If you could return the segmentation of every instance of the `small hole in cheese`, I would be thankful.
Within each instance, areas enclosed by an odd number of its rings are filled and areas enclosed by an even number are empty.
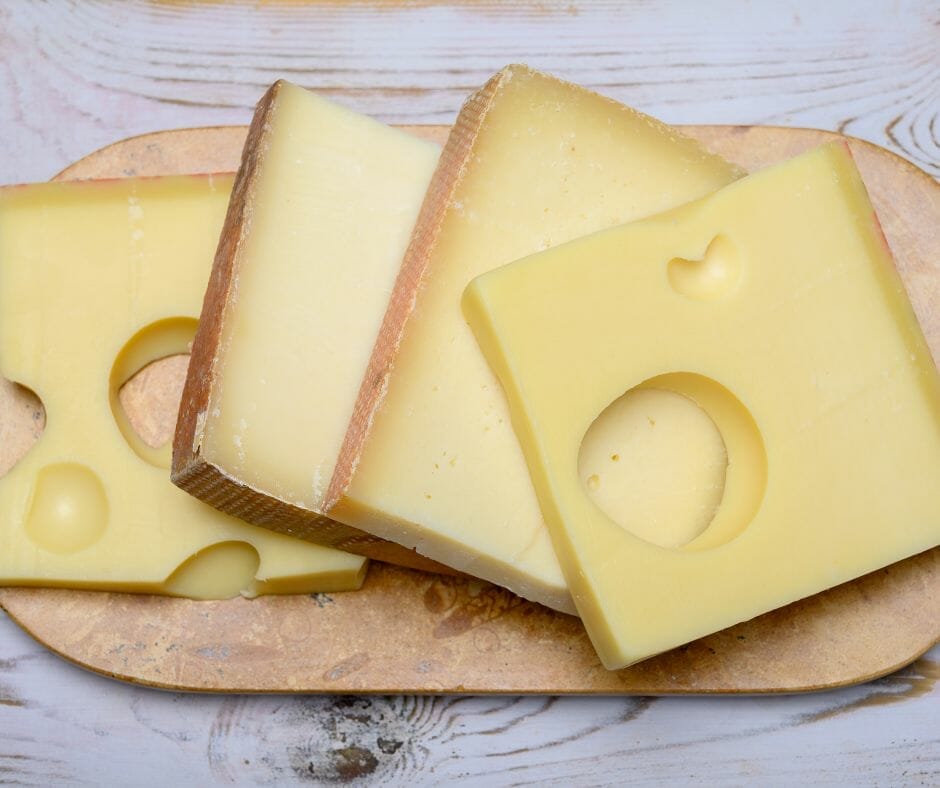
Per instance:
[[[671,287],[680,295],[697,300],[714,300],[729,295],[736,287],[741,277],[742,266],[738,250],[728,238],[722,235],[716,235],[708,245],[700,259],[673,258],[667,265],[667,274]]]

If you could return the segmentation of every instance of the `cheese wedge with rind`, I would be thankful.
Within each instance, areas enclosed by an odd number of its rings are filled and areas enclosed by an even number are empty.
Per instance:
[[[231,175],[54,183],[0,189],[0,374],[35,391],[45,406],[47,423],[38,441],[0,481],[0,584],[77,587],[179,595],[198,598],[353,589],[361,586],[367,563],[363,558],[292,539],[229,517],[176,489],[168,479],[170,448],[152,449],[136,435],[119,403],[118,390],[128,378],[152,360],[188,351],[232,183]]]
[[[742,174],[739,170],[662,123],[597,94],[519,65],[502,70],[464,105],[446,145],[415,230],[370,365],[375,385],[363,388],[327,497],[333,518],[414,549],[435,560],[506,587],[523,596],[567,612],[575,611],[541,516],[521,451],[511,429],[507,403],[460,312],[460,294],[474,276],[517,258],[588,233],[672,207],[711,192]]]
[[[940,380],[858,172],[846,145],[833,143],[745,179],[705,199],[660,216],[595,235],[509,265],[473,280],[464,297],[465,313],[512,406],[513,421],[580,614],[604,665],[617,669],[938,545],[940,536]],[[637,386],[658,387],[690,398],[711,416],[727,444],[728,470],[723,499],[709,528],[682,548],[668,550],[623,528],[595,505],[577,474],[578,449],[594,418],[612,401]]]
[[[433,570],[444,569],[406,549],[326,518],[324,501],[391,290],[440,149],[436,145],[388,127],[282,80],[274,84],[259,103],[248,137],[217,254],[184,393],[174,450],[173,479],[180,487],[223,511],[268,528],[396,563]]]

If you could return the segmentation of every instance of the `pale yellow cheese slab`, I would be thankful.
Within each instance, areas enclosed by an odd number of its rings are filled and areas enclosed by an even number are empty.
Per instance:
[[[299,506],[320,510],[402,256],[440,152],[437,146],[388,127],[286,83],[278,98],[279,103],[238,270],[237,295],[224,318],[219,382],[210,399],[202,454],[249,484]]]
[[[326,498],[364,379],[368,380],[369,360],[402,259],[441,149],[436,145],[385,125],[281,80],[268,90],[256,110],[219,244],[184,394],[174,454],[173,480],[185,490],[224,511],[272,529],[389,560],[431,568],[431,564],[405,550],[328,520]]]
[[[512,405],[513,421],[578,609],[604,665],[615,669],[851,579],[939,544],[940,536],[940,380],[847,146],[833,143],[736,183],[708,198],[660,216],[591,236],[512,264],[478,278],[467,289],[463,304],[468,318]],[[709,415],[723,438],[728,460],[722,500],[709,527],[680,547],[667,547],[604,513],[579,475],[578,460],[585,434],[607,405],[639,386],[686,396]],[[668,478],[672,468],[661,464],[657,473]]]
[[[133,431],[117,395],[122,384],[150,361],[188,351],[232,184],[231,175],[76,182],[11,187],[0,190],[0,374],[33,390],[45,405],[47,424],[38,442],[0,481],[0,585],[47,585],[172,594],[202,598],[351,589],[362,584],[366,560],[249,526],[191,498],[169,482],[170,447],[150,448]]]
[[[522,453],[511,429],[507,402],[461,314],[460,295],[472,277],[517,258],[603,228],[669,208],[708,193],[741,175],[735,168],[658,121],[594,93],[520,66],[504,69],[467,102],[456,123],[429,191],[376,352],[377,366],[388,371],[387,397],[351,427],[353,433],[368,434],[349,482],[330,511],[333,518],[418,551],[434,560],[509,588],[517,594],[566,612],[575,612],[541,516]],[[395,319],[407,311],[403,328]]]

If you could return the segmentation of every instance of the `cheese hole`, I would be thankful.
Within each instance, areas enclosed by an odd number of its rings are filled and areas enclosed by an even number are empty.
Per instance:
[[[651,388],[634,388],[616,400],[598,416],[585,435],[578,458],[579,475],[587,494],[608,517],[635,536],[662,547],[678,548],[692,541],[707,529],[722,501],[728,458],[721,434],[709,415],[691,399],[679,393]]]
[[[612,402],[588,428],[579,450],[578,469],[586,495],[611,519],[634,535],[658,546],[692,551],[713,548],[733,540],[745,530],[760,509],[767,485],[768,465],[762,434],[750,411],[731,391],[713,379],[691,372],[670,372],[650,378]]]
[[[253,546],[245,542],[231,541],[208,546],[189,558],[175,570],[165,583],[167,594],[200,600],[227,599],[241,595],[256,596],[256,575],[260,562],[259,554]]]
[[[737,284],[741,275],[741,265],[740,256],[735,246],[724,236],[718,235],[711,241],[700,259],[673,258],[667,265],[667,274],[670,285],[679,294],[697,300],[711,300],[720,298],[731,292]]]
[[[197,326],[195,318],[177,317],[155,322],[143,328],[128,341],[115,360],[110,377],[110,403],[115,422],[128,444],[140,458],[159,468],[168,469],[171,463],[172,440],[189,359],[189,351]]]
[[[109,505],[101,480],[91,468],[77,463],[59,463],[46,466],[38,472],[31,494],[26,518],[24,522],[26,533],[34,544],[46,551],[59,554],[70,554],[86,548],[100,539],[106,529],[109,517]]]
[[[0,422],[0,478],[9,472],[29,451],[38,441],[45,428],[46,414],[42,401],[31,389],[0,377],[0,413],[4,414]]]
[[[136,373],[120,388],[118,396],[122,408],[136,435],[149,447],[158,449],[169,444],[174,435],[180,402],[190,359],[189,354],[178,354],[152,362]]]

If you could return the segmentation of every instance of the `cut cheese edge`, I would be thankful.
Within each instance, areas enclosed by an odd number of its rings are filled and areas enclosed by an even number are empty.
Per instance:
[[[507,392],[516,426],[553,539],[584,623],[605,666],[619,668],[859,576],[940,544],[940,379],[851,156],[845,144],[831,144],[735,183],[706,199],[655,218],[601,233],[514,263],[476,279],[466,291],[465,310],[482,347]],[[608,517],[584,489],[576,461],[593,419],[611,402],[637,387],[652,387],[689,397],[711,416],[722,435],[729,456],[723,498],[710,525],[683,547],[669,550]]]
[[[91,181],[11,187],[0,191],[0,374],[35,391],[45,407],[48,422],[38,441],[0,481],[0,584],[75,587],[177,595],[204,598],[353,589],[361,586],[367,562],[361,557],[296,540],[231,518],[183,493],[169,482],[170,446],[154,449],[137,436],[119,402],[120,386],[153,360],[188,351],[233,179],[227,175]]]
[[[545,527],[523,456],[511,428],[507,402],[461,314],[459,297],[472,277],[513,260],[582,235],[675,206],[714,191],[740,175],[739,170],[658,121],[591,92],[520,66],[505,68],[465,104],[448,141],[413,236],[370,365],[376,386],[363,388],[328,495],[329,516],[562,611],[575,611]]]
[[[374,342],[420,206],[439,155],[438,146],[390,128],[281,80],[262,98],[253,121],[218,250],[182,402],[174,452],[173,479],[180,487],[222,510],[268,528],[410,566],[440,568],[410,551],[324,518],[324,500],[367,367]]]

